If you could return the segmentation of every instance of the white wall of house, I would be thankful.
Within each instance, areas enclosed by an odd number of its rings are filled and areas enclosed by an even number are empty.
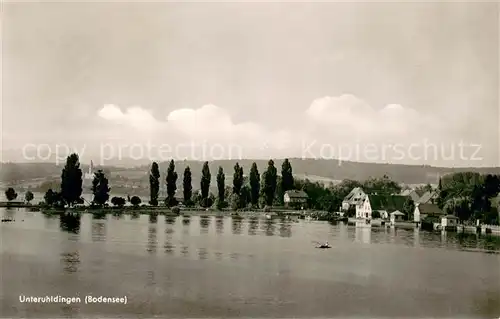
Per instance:
[[[286,192],[284,195],[284,201],[285,203],[289,203],[290,201],[290,197]]]
[[[421,220],[421,215],[419,209],[418,204],[417,204],[414,211],[414,222],[420,222]]]
[[[370,203],[369,198],[366,198],[361,204],[356,206],[356,218],[360,218],[371,219],[372,217],[372,211]]]

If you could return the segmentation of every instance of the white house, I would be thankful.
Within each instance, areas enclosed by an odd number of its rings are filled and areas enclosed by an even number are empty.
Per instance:
[[[301,190],[290,190],[285,192],[284,197],[284,203],[286,207],[295,207],[302,208],[306,207],[308,198],[308,194]]]
[[[365,195],[364,200],[360,203],[356,205],[356,218],[359,219],[372,219],[372,210],[370,201],[369,196]]]
[[[385,219],[389,218],[389,214],[396,211],[402,211],[405,203],[410,197],[405,196],[393,195],[365,195],[363,201],[356,206],[356,218],[361,219],[373,219],[373,212],[378,212],[381,218]]]
[[[356,206],[360,204],[364,201],[364,199],[366,196],[365,192],[360,187],[356,187],[345,197],[342,203],[342,205],[341,210],[346,211],[352,206]]]

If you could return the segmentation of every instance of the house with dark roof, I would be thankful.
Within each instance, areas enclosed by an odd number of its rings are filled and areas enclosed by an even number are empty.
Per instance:
[[[403,211],[404,203],[411,198],[407,196],[393,195],[384,195],[370,194],[365,196],[364,202],[356,207],[356,218],[365,219],[372,219],[372,215],[375,211],[379,213],[382,218],[387,219],[392,212]]]
[[[411,198],[415,203],[420,200],[420,197],[417,191],[413,189],[407,189],[405,190],[404,190],[398,195],[402,196],[406,196]]]
[[[439,195],[437,191],[428,191],[424,193],[416,203],[424,204],[431,203],[435,203]]]
[[[430,203],[417,203],[415,207],[414,214],[414,222],[420,223],[423,219],[428,217],[439,218],[442,216],[446,215],[436,204]]]
[[[361,187],[357,187],[352,189],[350,193],[343,199],[341,210],[343,211],[347,211],[353,206],[355,207],[363,203],[364,200],[366,196],[366,194]]]
[[[304,208],[307,206],[308,194],[301,190],[289,190],[284,193],[284,203],[286,207]]]

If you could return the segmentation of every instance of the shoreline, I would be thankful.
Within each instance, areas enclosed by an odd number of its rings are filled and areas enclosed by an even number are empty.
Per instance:
[[[6,205],[0,202],[0,208],[20,209],[21,208],[44,213],[53,213],[53,214],[69,212],[80,213],[107,214],[136,214],[163,215],[173,215],[171,216],[188,215],[199,216],[199,215],[222,216],[236,216],[240,215],[244,216],[267,215],[274,217],[293,215],[298,216],[308,215],[313,212],[308,211],[303,211],[299,212],[288,209],[279,208],[267,210],[262,209],[244,209],[235,211],[227,209],[222,209],[195,207],[187,207],[145,206],[141,206],[135,207],[131,206],[117,207],[101,207],[83,206],[67,207],[63,208],[47,207],[43,205],[31,204],[21,204],[13,203]]]

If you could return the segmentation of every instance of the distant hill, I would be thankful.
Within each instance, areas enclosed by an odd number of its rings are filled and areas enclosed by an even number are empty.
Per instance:
[[[299,178],[308,178],[312,181],[335,182],[345,179],[350,179],[362,181],[370,177],[380,177],[384,175],[400,183],[411,184],[436,184],[439,177],[450,173],[470,171],[485,174],[500,174],[500,167],[482,168],[447,168],[422,165],[380,164],[374,163],[344,162],[340,164],[335,160],[311,159],[290,159],[294,175]],[[0,181],[3,183],[60,176],[63,165],[58,166],[52,163],[0,163]],[[106,170],[111,172],[115,175],[120,175],[135,179],[143,179],[147,180],[149,165],[142,165],[137,167],[127,168],[112,166],[105,166]],[[199,177],[201,173],[203,161],[176,161],[176,170],[179,176],[179,181],[182,181],[182,174],[186,166],[190,166],[193,176],[193,186],[196,190],[199,185]],[[219,166],[222,166],[228,180],[232,177],[236,160],[218,160],[209,162],[210,169],[212,174],[212,183],[216,183],[216,176]],[[267,169],[267,160],[255,160],[245,159],[237,161],[243,167],[245,175],[249,172],[252,163],[256,161],[260,174]],[[159,163],[162,180],[168,166],[167,162]],[[283,160],[277,159],[274,163],[280,173]],[[88,165],[82,165],[83,170],[88,170]]]

